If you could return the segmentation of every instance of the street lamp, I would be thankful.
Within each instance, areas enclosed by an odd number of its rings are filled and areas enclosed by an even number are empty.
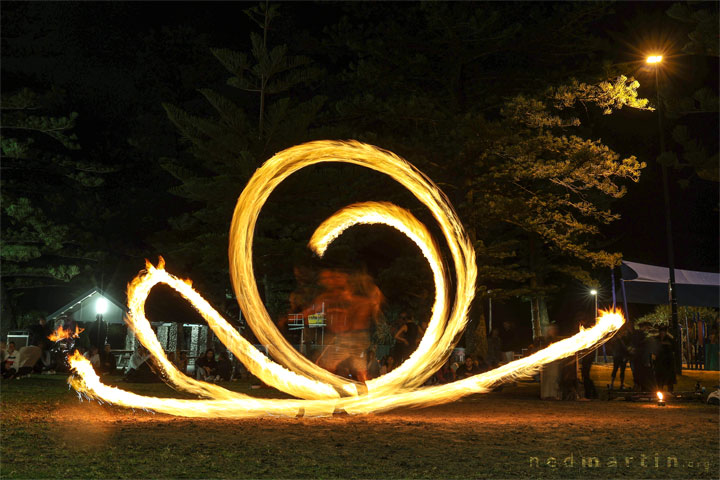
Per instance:
[[[595,306],[595,310],[594,317],[595,321],[597,321],[598,313],[598,291],[595,289],[591,289],[590,292],[591,295],[594,296]],[[597,364],[598,360],[598,349],[595,349],[595,361]],[[604,357],[605,357],[604,343],[603,345],[603,349]]]
[[[667,168],[664,162],[660,160],[663,185],[664,201],[666,224],[666,236],[669,274],[669,300],[671,312],[671,329],[675,343],[676,368],[680,371],[682,370],[682,354],[680,345],[680,334],[678,326],[678,322],[677,301],[675,283],[674,251],[672,239],[672,231],[670,201]],[[657,102],[658,122],[660,146],[660,158],[666,152],[665,143],[662,112],[661,108],[659,84],[659,72],[663,57],[660,55],[651,55],[646,58],[647,64],[653,67],[655,72],[656,94]]]
[[[106,314],[108,304],[106,299],[101,296],[96,302],[95,306],[96,310],[97,330],[97,343],[98,349],[101,349],[105,342],[105,336],[102,328],[103,316],[105,312]]]

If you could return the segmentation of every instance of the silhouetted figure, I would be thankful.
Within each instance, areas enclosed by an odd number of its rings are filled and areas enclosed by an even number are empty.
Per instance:
[[[655,382],[652,364],[652,350],[651,341],[647,334],[649,325],[646,321],[637,325],[629,337],[630,341],[629,352],[634,381],[634,389],[638,391],[649,392],[655,390]]]
[[[226,381],[230,381],[232,377],[233,366],[228,354],[226,351],[222,351],[219,355],[216,366],[217,376],[221,380]]]
[[[667,326],[660,326],[658,330],[658,334],[655,338],[655,359],[654,363],[655,377],[658,389],[662,390],[664,386],[667,386],[667,391],[672,392],[677,381],[676,376],[674,341],[673,337],[667,333]]]
[[[510,321],[504,320],[500,329],[499,334],[501,342],[501,359],[502,363],[508,363],[514,360],[514,351],[516,350],[518,341],[515,329]]]
[[[200,380],[213,381],[217,375],[217,364],[215,358],[213,349],[208,349],[205,353],[205,355],[197,359],[195,364],[196,372],[196,378]]]
[[[611,381],[610,388],[613,389],[617,372],[620,371],[620,390],[624,389],[625,371],[628,359],[628,348],[626,344],[626,336],[622,330],[615,337],[612,341],[610,347],[613,360],[613,369],[611,375]]]
[[[114,355],[111,351],[111,346],[107,343],[99,354],[100,365],[99,368],[101,374],[114,374],[116,370],[117,366],[116,359]]]
[[[404,312],[399,316],[400,321],[404,322],[394,336],[396,342],[394,355],[398,363],[399,364],[405,361],[414,352],[419,340],[419,327],[413,320],[411,315]]]

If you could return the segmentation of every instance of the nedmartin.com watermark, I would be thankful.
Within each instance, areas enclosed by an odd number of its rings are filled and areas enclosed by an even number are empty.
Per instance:
[[[695,459],[685,459],[670,455],[663,455],[656,453],[650,455],[642,454],[635,456],[607,456],[577,455],[572,453],[567,456],[529,457],[530,467],[556,469],[572,468],[587,469],[594,469],[609,468],[618,470],[628,468],[666,469],[681,468],[709,472],[711,462],[707,460]]]

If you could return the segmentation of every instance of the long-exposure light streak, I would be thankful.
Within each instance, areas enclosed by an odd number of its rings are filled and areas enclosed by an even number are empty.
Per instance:
[[[238,200],[231,228],[229,256],[233,285],[244,314],[260,342],[268,346],[271,354],[282,366],[269,359],[240,335],[190,284],[166,272],[162,260],[156,268],[151,263],[128,287],[129,314],[126,320],[141,342],[153,356],[164,378],[175,387],[207,398],[195,400],[146,397],[102,384],[88,360],[76,353],[68,359],[75,375],[69,379],[70,385],[85,396],[117,405],[189,417],[254,417],[272,415],[295,416],[326,416],[338,411],[356,414],[384,411],[402,406],[418,407],[448,402],[469,394],[485,392],[494,385],[534,373],[545,364],[563,358],[607,340],[625,322],[619,313],[603,312],[596,325],[531,355],[482,374],[441,386],[417,388],[443,364],[452,349],[452,343],[466,324],[468,311],[474,295],[476,272],[474,251],[452,207],[439,189],[412,165],[390,152],[357,142],[318,141],[296,146],[275,155],[254,174]],[[428,208],[439,224],[454,262],[456,277],[454,303],[450,309],[446,275],[439,250],[426,228],[408,211],[389,203],[367,202],[348,206],[324,221],[312,236],[308,246],[321,257],[330,243],[349,227],[358,224],[385,224],[402,232],[416,244],[429,263],[435,284],[436,294],[428,328],[417,349],[410,358],[390,373],[361,385],[322,369],[298,353],[283,337],[272,322],[260,299],[252,268],[252,248],[254,227],[261,209],[272,191],[288,176],[301,168],[322,162],[344,162],[359,165],[387,174],[407,188]],[[202,316],[216,335],[252,373],[264,382],[299,399],[260,399],[227,390],[219,386],[192,379],[176,369],[166,356],[145,315],[145,302],[152,288],[161,282],[179,292]]]

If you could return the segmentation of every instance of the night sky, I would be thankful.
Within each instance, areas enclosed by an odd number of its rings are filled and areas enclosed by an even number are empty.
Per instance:
[[[255,26],[242,12],[252,4],[223,2],[183,3],[76,3],[34,4],[2,2],[3,53],[2,84],[3,94],[25,86],[40,87],[56,86],[64,90],[74,110],[80,114],[77,132],[84,150],[95,158],[106,158],[109,164],[117,163],[124,153],[135,155],[127,144],[133,116],[141,113],[161,123],[163,115],[160,100],[188,104],[200,101],[195,88],[222,83],[228,75],[209,53],[206,58],[207,72],[195,72],[190,79],[178,79],[175,72],[158,63],[156,72],[139,62],[153,62],[164,54],[165,45],[143,41],[165,27],[189,26],[207,46],[244,50],[250,48],[248,34]],[[666,265],[665,220],[660,169],[654,158],[658,151],[656,113],[623,110],[614,114],[596,126],[593,135],[624,155],[634,154],[648,164],[638,184],[628,184],[628,194],[612,206],[623,218],[603,230],[607,249],[622,252],[625,260],[661,265]],[[702,180],[687,170],[671,173],[670,188],[676,268],[709,271],[719,271],[718,183]],[[616,65],[634,61],[625,73],[641,81],[640,95],[654,101],[655,91],[651,75],[641,64],[645,46],[656,40],[665,42],[678,50],[684,41],[682,28],[664,14],[670,2],[625,2],[614,5],[615,13],[598,20],[592,30],[610,44],[601,61]],[[135,256],[104,267],[103,273],[95,276],[95,281],[118,293],[142,265],[142,257],[163,252],[148,252],[144,237],[153,226],[152,216],[162,212],[177,214],[187,210],[166,193],[173,180],[162,176],[155,165],[142,170],[143,159],[127,158],[136,167],[125,170],[107,186],[122,193],[129,185],[155,182],[157,197],[147,196],[152,206],[137,216],[137,225],[113,226],[115,240],[126,244],[136,239]],[[311,49],[313,60],[330,71],[341,68],[342,52],[323,52],[318,46],[327,34],[326,30],[346,13],[341,3],[285,3],[275,29],[295,41],[294,50]],[[717,91],[718,58],[699,58],[677,55],[663,81],[672,86],[699,83]],[[687,118],[687,125],[717,151],[717,112]],[[40,296],[29,294],[24,301],[50,311],[64,303],[69,292],[58,290]],[[588,305],[581,285],[568,285],[565,296],[554,304],[556,316],[569,305]],[[510,304],[498,307],[497,315],[529,316],[528,303]],[[149,90],[144,82],[151,75],[162,83],[165,74],[169,78],[164,91]],[[604,281],[601,302],[609,301],[609,272],[596,274]],[[157,130],[166,135],[174,129],[168,122]],[[173,98],[171,80],[183,85]],[[174,50],[170,61],[182,58],[182,50]],[[385,4],[367,5],[381,14]],[[677,179],[688,179],[687,185],[680,185]],[[147,49],[145,58],[137,53]]]

